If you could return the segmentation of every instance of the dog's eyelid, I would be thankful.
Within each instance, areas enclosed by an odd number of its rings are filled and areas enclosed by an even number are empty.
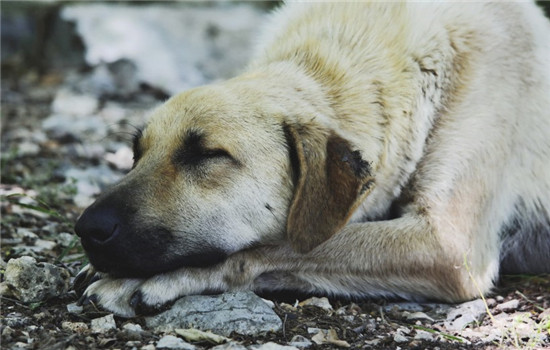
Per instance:
[[[143,153],[143,150],[140,141],[142,139],[143,135],[143,130],[139,128],[137,128],[133,136],[132,143],[133,156],[134,166],[141,157]]]
[[[198,166],[204,164],[206,161],[218,159],[224,159],[229,160],[235,163],[240,164],[240,162],[233,157],[228,151],[222,148],[202,149],[204,148],[195,149],[191,148],[177,152],[174,160],[181,165],[188,166]]]

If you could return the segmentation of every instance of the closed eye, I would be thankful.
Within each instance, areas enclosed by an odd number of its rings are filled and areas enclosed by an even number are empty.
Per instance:
[[[191,166],[196,166],[206,162],[210,160],[221,159],[233,160],[233,157],[226,151],[222,149],[214,149],[210,150],[206,149],[188,149],[177,152],[174,159],[177,164]]]
[[[227,150],[220,148],[209,149],[204,147],[203,143],[204,139],[203,134],[196,131],[189,131],[186,136],[182,145],[175,153],[173,157],[173,163],[182,166],[198,166],[210,161],[219,160],[223,160],[223,159],[238,163]]]
[[[143,150],[140,144],[140,140],[142,139],[143,134],[143,130],[138,128],[135,132],[133,136],[132,146],[133,152],[133,167],[136,167],[135,166],[138,161],[142,156]]]

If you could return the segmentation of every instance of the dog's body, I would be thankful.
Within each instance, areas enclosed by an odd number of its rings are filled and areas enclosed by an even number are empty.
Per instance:
[[[88,287],[84,296],[95,296],[103,307],[127,316],[157,308],[183,295],[214,291],[251,289],[259,291],[294,290],[310,293],[352,296],[396,296],[456,302],[473,298],[490,290],[499,272],[541,273],[550,271],[550,24],[532,3],[331,4],[287,4],[274,16],[249,70],[237,78],[177,95],[156,111],[143,133],[135,140],[135,167],[122,182],[105,193],[82,215],[76,228],[95,268],[108,273]],[[91,267],[80,276],[91,276]]]

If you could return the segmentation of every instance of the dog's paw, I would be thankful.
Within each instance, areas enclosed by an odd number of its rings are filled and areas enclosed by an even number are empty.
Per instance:
[[[130,299],[130,305],[137,315],[146,315],[160,312],[171,306],[175,300],[182,296],[202,293],[202,287],[193,282],[186,273],[181,271],[157,275],[143,281],[133,293]]]
[[[191,277],[184,269],[172,272],[161,274],[145,279],[114,278],[109,276],[103,276],[89,285],[83,294],[79,302],[84,305],[91,304],[99,308],[104,309],[124,317],[132,317],[138,315],[147,315],[160,312],[172,305],[175,300],[184,295],[201,294],[206,289],[207,285],[204,278]]]
[[[136,316],[136,312],[131,304],[131,299],[133,295],[138,289],[143,280],[139,279],[127,279],[104,277],[90,284],[86,289],[79,301],[81,305],[91,304],[99,308],[104,309],[122,317],[131,317]]]

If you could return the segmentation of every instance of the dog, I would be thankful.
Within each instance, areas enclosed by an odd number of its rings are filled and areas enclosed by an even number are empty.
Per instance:
[[[253,60],[241,75],[226,81],[192,89],[175,96],[153,111],[147,126],[134,139],[134,167],[121,182],[104,192],[81,216],[74,227],[91,262],[76,278],[76,285],[85,290],[81,302],[93,302],[123,317],[156,312],[183,295],[242,290],[261,292],[296,291],[301,293],[359,298],[382,297],[462,302],[490,292],[500,273],[550,273],[550,23],[533,3],[377,3],[287,3],[270,16]]]

